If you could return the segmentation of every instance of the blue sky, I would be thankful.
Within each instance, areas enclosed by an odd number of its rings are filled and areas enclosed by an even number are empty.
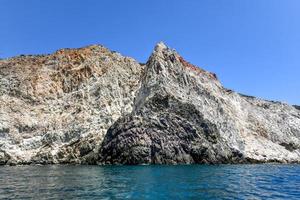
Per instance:
[[[155,0],[98,0],[1,0],[0,7],[0,57],[4,58],[22,54],[37,54],[50,53],[58,49],[68,47],[80,47],[92,44],[101,44],[124,55],[131,56],[141,62],[146,62],[156,42],[163,41],[169,46],[176,49],[186,60],[205,69],[216,73],[225,87],[250,95],[272,100],[279,100],[293,104],[300,104],[300,0],[294,0]]]

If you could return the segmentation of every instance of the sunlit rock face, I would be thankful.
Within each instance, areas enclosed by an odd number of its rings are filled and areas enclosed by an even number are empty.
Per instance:
[[[223,87],[215,75],[189,63],[175,51],[159,42],[145,65],[140,64],[132,58],[124,57],[101,46],[96,45],[78,49],[62,49],[50,55],[34,56],[23,56],[0,60],[0,164],[25,164],[38,163],[42,164],[63,163],[96,164],[180,164],[203,163],[245,163],[268,162],[300,162],[300,113],[299,106],[292,106],[278,102],[267,101],[236,93]]]
[[[0,61],[0,161],[7,164],[48,163],[87,163],[92,159],[109,127],[120,117],[132,111],[133,100],[139,87],[139,79],[143,70],[142,66],[133,59],[113,52],[101,46],[96,45],[78,49],[62,49],[50,55],[34,56],[22,56]]]

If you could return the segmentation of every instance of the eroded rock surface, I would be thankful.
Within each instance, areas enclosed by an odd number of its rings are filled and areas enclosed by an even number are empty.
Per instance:
[[[279,102],[268,101],[236,93],[223,87],[215,74],[206,71],[187,62],[175,51],[160,43],[155,48],[146,65],[142,65],[131,58],[125,57],[98,45],[77,49],[62,49],[50,55],[34,56],[23,56],[0,60],[0,164],[24,164],[39,163],[43,164],[62,163],[103,164],[166,164],[189,163],[236,163],[269,162],[300,162],[300,113],[299,106],[292,106]]]
[[[100,153],[100,163],[111,164],[119,163],[124,164],[143,164],[206,163],[241,163],[264,162],[299,162],[300,154],[299,148],[300,140],[300,112],[294,107],[282,103],[262,100],[236,93],[223,87],[218,80],[215,74],[210,73],[190,64],[174,51],[162,44],[158,44],[146,65],[141,81],[142,85],[135,100],[133,112],[117,121],[107,132]]]
[[[62,49],[51,55],[35,56],[22,56],[0,61],[0,159],[2,163],[13,164],[42,163],[84,163],[91,162],[108,128],[121,116],[132,111],[133,101],[135,94],[139,87],[139,80],[143,67],[132,58],[122,56],[98,45],[77,49]]]

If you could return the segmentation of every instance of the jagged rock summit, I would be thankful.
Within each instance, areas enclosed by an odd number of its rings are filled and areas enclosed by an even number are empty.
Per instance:
[[[236,93],[223,87],[215,74],[206,71],[187,62],[179,54],[162,43],[158,43],[146,64],[141,64],[133,59],[111,51],[102,46],[96,45],[78,49],[62,49],[50,55],[34,56],[23,56],[0,60],[0,164],[45,164],[66,163],[89,164],[172,164],[213,163],[300,162],[300,111],[298,106],[291,106],[283,103],[264,100]]]

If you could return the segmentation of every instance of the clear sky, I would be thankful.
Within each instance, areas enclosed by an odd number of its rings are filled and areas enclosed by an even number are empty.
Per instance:
[[[186,60],[205,69],[216,73],[225,87],[250,95],[272,100],[279,100],[293,104],[300,104],[300,0],[147,0],[47,0],[0,0],[0,57],[4,58],[22,54],[37,54],[50,53],[61,48],[81,47],[91,44],[101,44],[124,55],[133,57],[140,62],[146,62],[156,42],[163,41],[169,46],[176,49]]]

